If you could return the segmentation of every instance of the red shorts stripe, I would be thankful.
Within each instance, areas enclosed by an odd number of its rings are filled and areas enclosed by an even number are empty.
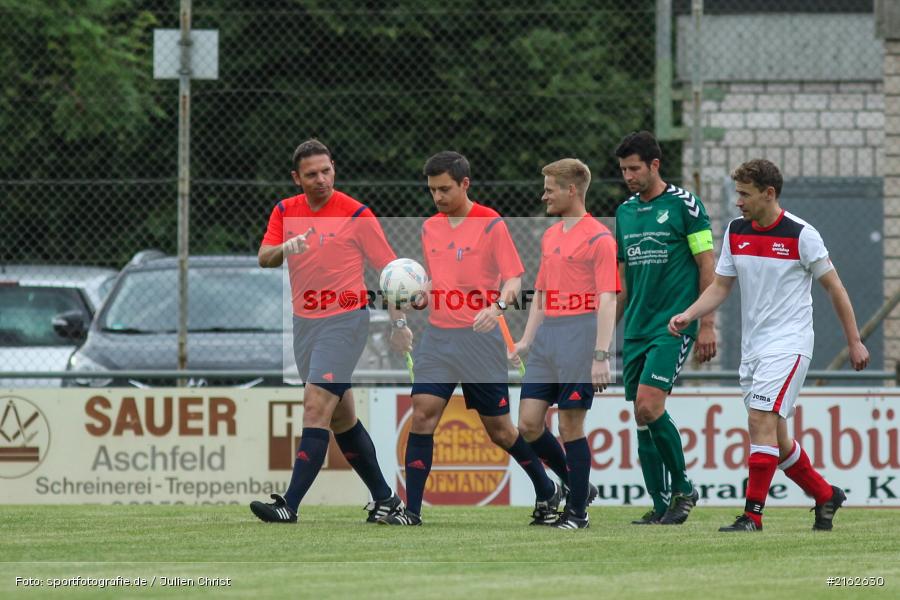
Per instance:
[[[794,365],[784,384],[781,388],[773,407],[773,412],[779,412],[785,394],[795,373],[800,361],[801,356],[798,355]]]

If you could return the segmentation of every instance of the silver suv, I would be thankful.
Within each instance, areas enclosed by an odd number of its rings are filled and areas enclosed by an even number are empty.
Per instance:
[[[43,371],[65,371],[70,356],[83,342],[94,315],[111,287],[117,272],[112,269],[95,267],[54,265],[0,265],[0,372]],[[60,379],[16,379],[0,378],[0,387],[39,386],[60,386]]]
[[[223,371],[214,377],[190,380],[187,385],[243,387],[293,385],[300,384],[293,358],[290,330],[290,299],[286,294],[289,287],[286,269],[260,269],[257,256],[190,256],[188,271],[189,306],[187,339],[189,370]],[[82,372],[85,376],[66,380],[64,386],[119,387],[166,387],[176,385],[175,379],[110,377],[96,377],[91,374],[101,371],[172,370],[177,367],[177,258],[148,250],[138,255],[124,267],[103,307],[90,327],[86,342],[69,360],[69,370]],[[389,321],[386,311],[372,311],[369,342],[357,369],[384,369],[388,362],[387,336]],[[281,371],[278,376],[229,376],[227,371]]]

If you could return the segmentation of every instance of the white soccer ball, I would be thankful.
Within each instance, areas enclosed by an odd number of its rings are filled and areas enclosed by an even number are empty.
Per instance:
[[[387,301],[393,304],[403,305],[410,302],[419,303],[426,290],[428,279],[425,269],[416,261],[406,258],[398,258],[385,266],[381,273],[379,281],[381,289]]]

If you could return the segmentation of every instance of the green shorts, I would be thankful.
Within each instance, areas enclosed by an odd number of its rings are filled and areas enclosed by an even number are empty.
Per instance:
[[[670,392],[694,342],[693,338],[687,335],[676,337],[667,334],[651,338],[625,339],[623,346],[623,378],[626,401],[635,401],[639,385],[646,385]]]

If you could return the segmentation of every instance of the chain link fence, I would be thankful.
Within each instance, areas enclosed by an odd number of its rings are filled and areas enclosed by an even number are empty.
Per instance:
[[[884,91],[882,81],[883,43],[876,38],[872,1],[841,0],[740,3],[734,0],[705,0],[698,34],[691,1],[673,1],[673,50],[675,85],[686,91],[678,103],[681,110],[676,126],[694,127],[694,105],[690,93],[699,75],[704,91],[699,123],[706,135],[699,146],[686,139],[682,148],[683,180],[693,182],[697,172],[702,179],[701,193],[712,218],[718,252],[726,222],[738,216],[730,172],[737,165],[752,158],[766,158],[779,165],[785,178],[781,206],[814,225],[822,234],[853,302],[860,327],[869,320],[890,297],[892,274],[885,266],[887,222],[883,202]],[[826,296],[816,285],[813,290],[817,339],[812,369],[825,369],[845,344],[840,325]],[[739,360],[739,306],[733,297],[720,314],[720,359],[709,368],[735,368]],[[868,341],[875,369],[893,368],[896,357],[885,337],[886,328],[882,323]]]
[[[613,0],[508,3],[465,0],[443,8],[422,0],[373,3],[351,0],[338,4],[316,0],[259,4],[236,0],[193,4],[193,28],[219,30],[219,79],[191,83],[191,255],[255,255],[274,203],[298,192],[289,177],[291,152],[302,139],[318,136],[334,152],[338,188],[366,203],[381,217],[423,216],[434,212],[421,170],[428,155],[450,148],[466,154],[473,167],[472,197],[513,218],[541,215],[542,165],[567,155],[582,158],[594,173],[587,206],[595,216],[611,217],[626,192],[611,152],[624,133],[638,129],[661,130],[655,121],[656,15],[665,2],[641,0],[624,5]],[[70,290],[80,287],[63,267],[98,266],[97,291],[108,292],[112,275],[145,249],[176,253],[178,81],[153,79],[153,29],[179,27],[178,2],[102,0],[81,6],[47,0],[26,4],[0,0],[0,65],[4,79],[0,123],[5,148],[0,158],[0,281],[14,281],[16,264],[62,269],[54,276]],[[723,184],[731,167],[751,156],[767,156],[780,163],[789,177],[878,177],[880,83],[872,66],[877,46],[861,32],[872,2],[832,1],[760,3],[749,13],[735,1],[705,2],[702,73],[711,92],[703,106],[703,126],[722,131],[702,144],[703,198],[714,218],[717,239],[729,210]],[[95,310],[89,292],[78,302],[22,296],[0,303],[0,371],[64,370],[81,338],[66,339],[47,330],[47,318],[81,310],[84,326]],[[808,58],[774,64],[748,51],[755,32],[768,38],[754,48],[794,49],[814,16],[825,19],[816,28],[842,59],[818,65],[825,80],[804,76]],[[673,72],[678,89],[689,90],[691,71],[690,1],[676,0],[671,6]],[[663,135],[663,177],[690,188],[693,155],[688,141],[676,135]],[[127,364],[132,368],[160,368],[176,364],[172,342],[139,333],[132,354],[159,358]],[[226,292],[218,303],[205,301],[197,312],[230,305],[254,327],[253,299]],[[675,127],[691,125],[691,104],[675,95]],[[229,368],[261,369],[268,359],[244,362],[245,349],[234,349]],[[128,367],[81,353],[81,368]],[[722,318],[723,335],[736,335],[738,322]],[[56,333],[78,324],[72,317],[57,324]],[[769,26],[789,17],[793,25],[782,31]],[[880,300],[882,289],[857,291]],[[417,240],[418,232],[408,230],[396,237]],[[250,384],[260,378],[247,377],[231,383]],[[155,255],[145,253],[139,261],[149,265]],[[847,266],[875,272],[875,265]],[[22,303],[35,302],[30,314]]]

